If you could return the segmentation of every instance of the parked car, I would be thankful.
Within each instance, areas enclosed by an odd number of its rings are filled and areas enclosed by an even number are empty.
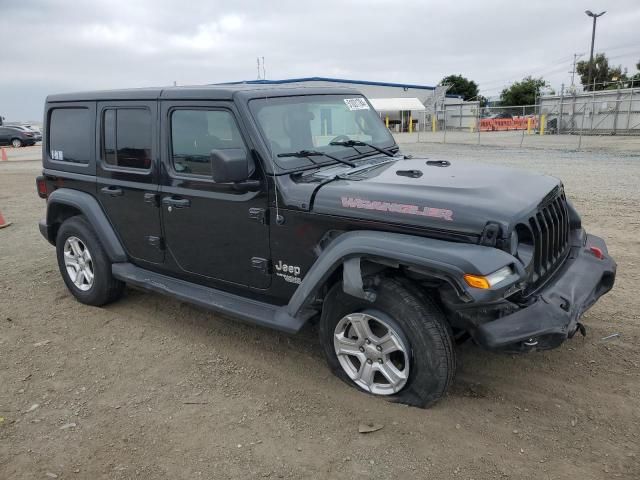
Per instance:
[[[31,131],[35,134],[35,138],[37,142],[42,140],[42,134],[39,128],[35,126],[26,124],[20,126],[30,131]]]
[[[5,126],[0,127],[0,145],[10,145],[16,148],[24,146],[34,145],[36,142],[36,136],[34,132],[17,126],[9,126],[5,125]]]
[[[39,195],[47,200],[45,217],[38,225],[43,236],[55,246],[60,273],[68,289],[82,303],[100,307],[121,297],[127,284],[168,295],[251,323],[294,333],[310,322],[317,322],[321,346],[331,370],[341,379],[364,392],[420,407],[430,406],[444,395],[456,372],[455,342],[468,337],[486,349],[502,352],[526,352],[555,348],[578,332],[585,334],[580,316],[614,285],[616,266],[601,238],[585,233],[578,213],[567,198],[560,179],[501,167],[404,155],[368,101],[356,90],[337,88],[273,88],[247,85],[154,89],[51,95],[45,103],[46,135],[43,148],[43,173],[36,181]]]
[[[513,119],[513,115],[511,113],[505,112],[500,112],[498,113],[490,114],[488,118],[493,119]]]

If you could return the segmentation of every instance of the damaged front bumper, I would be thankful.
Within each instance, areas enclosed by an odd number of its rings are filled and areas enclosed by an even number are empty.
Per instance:
[[[581,326],[579,319],[598,299],[613,287],[616,273],[616,263],[609,255],[604,241],[599,237],[586,234],[580,230],[574,232],[571,252],[561,268],[534,297],[532,302],[516,311],[491,321],[478,325],[470,332],[475,341],[485,348],[511,352],[522,352],[555,348],[576,332]]]

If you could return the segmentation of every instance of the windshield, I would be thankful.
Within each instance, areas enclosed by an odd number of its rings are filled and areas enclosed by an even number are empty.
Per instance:
[[[369,143],[382,148],[389,148],[395,145],[394,139],[371,106],[362,96],[334,95],[311,95],[307,96],[281,97],[259,99],[255,99],[250,102],[250,109],[257,122],[262,135],[270,149],[275,163],[281,168],[286,170],[307,167],[316,163],[335,163],[332,159],[315,155],[312,160],[306,157],[278,157],[279,153],[310,151],[325,152],[335,157],[346,158],[366,154],[377,153],[373,148],[366,146],[349,147],[344,145],[333,145],[329,143],[353,140]]]

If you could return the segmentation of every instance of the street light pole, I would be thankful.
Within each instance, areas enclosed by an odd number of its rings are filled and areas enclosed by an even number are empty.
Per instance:
[[[593,24],[591,44],[589,65],[588,70],[588,75],[587,88],[589,89],[591,86],[593,63],[594,46],[596,26],[597,18],[605,14],[606,10],[598,14],[595,14],[589,10],[584,12],[589,16],[593,18]],[[595,91],[595,84],[593,87]]]

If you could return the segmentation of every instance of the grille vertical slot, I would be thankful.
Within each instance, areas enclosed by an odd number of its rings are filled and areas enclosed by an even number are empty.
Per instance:
[[[534,248],[532,278],[532,283],[534,288],[545,280],[565,258],[569,245],[569,216],[564,192],[560,191],[553,199],[545,204],[534,214],[530,217],[528,222],[533,235]]]

